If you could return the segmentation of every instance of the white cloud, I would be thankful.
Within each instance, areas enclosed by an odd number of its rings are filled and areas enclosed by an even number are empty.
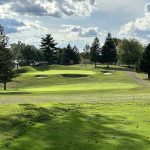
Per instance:
[[[42,23],[36,20],[33,22],[32,22],[28,20],[24,20],[12,18],[5,17],[7,18],[0,18],[0,23],[3,27],[4,25],[5,32],[9,38],[9,43],[14,43],[18,41],[21,41],[27,44],[36,45],[37,47],[40,43],[41,37],[48,33],[50,33],[49,32],[48,28],[44,27]]]
[[[25,31],[29,30],[27,31],[32,31],[30,30],[35,29],[43,31],[48,30],[47,28],[43,27],[39,21],[35,21],[34,23],[30,21],[26,20],[17,19],[13,18],[9,17],[11,18],[6,17],[2,17],[1,19],[0,17],[0,23],[3,27],[4,25],[5,31],[5,33],[8,34],[14,33],[15,34],[19,32]]]
[[[38,16],[52,16],[56,17],[69,16],[75,15],[80,16],[86,16],[90,15],[95,7],[95,0],[14,0],[6,0],[8,1],[1,0],[0,5],[1,14],[6,15],[9,13],[7,12],[13,12],[11,13],[16,14]]]
[[[146,2],[139,0],[124,0],[126,1],[120,0],[112,0],[114,1],[106,0],[96,0],[95,3],[96,5],[99,9],[99,11],[107,13],[116,13],[120,12],[121,13],[125,12],[130,13],[134,13],[139,14],[142,10],[141,6]]]
[[[135,37],[143,40],[146,41],[150,40],[150,4],[146,4],[145,7],[145,13],[143,18],[137,18],[135,21],[129,22],[122,27],[120,33],[118,34],[126,36]]]
[[[71,33],[69,34],[74,35],[72,34],[76,35],[78,37],[96,37],[98,34],[98,28],[96,27],[83,28],[83,27],[75,25],[63,25],[61,26],[65,29],[61,30],[61,32]]]

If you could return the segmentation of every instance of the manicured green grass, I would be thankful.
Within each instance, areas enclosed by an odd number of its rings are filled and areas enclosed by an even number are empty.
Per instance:
[[[30,92],[43,92],[41,91],[45,92],[58,91],[58,92],[61,91],[79,91],[94,90],[115,90],[130,89],[137,87],[137,85],[136,84],[124,83],[114,83],[116,84],[108,83],[101,83],[103,84],[97,83],[84,83],[82,84],[74,84],[62,85],[46,87],[34,88],[27,88],[23,89],[23,91]]]
[[[25,75],[32,75],[30,76],[37,75],[53,75],[68,74],[81,74],[92,75],[96,73],[93,71],[78,70],[49,70],[47,71],[39,71],[26,73]]]
[[[124,90],[131,89],[139,87],[139,85],[128,76],[127,73],[120,71],[107,70],[98,68],[94,69],[90,67],[86,68],[82,68],[79,66],[66,67],[66,70],[63,65],[62,67],[57,65],[55,70],[53,65],[49,70],[42,70],[42,66],[40,69],[36,68],[26,67],[20,69],[24,69],[27,71],[21,75],[8,84],[8,92],[28,92],[32,93],[47,92],[52,92],[57,91],[55,92],[74,91],[84,91],[97,90],[101,91],[110,90]],[[75,75],[88,75],[84,77],[75,77]],[[109,72],[113,74],[110,75],[105,75],[105,72]],[[45,78],[38,78],[38,76],[42,76],[45,75]],[[70,75],[70,77],[65,77],[62,75]]]
[[[88,65],[87,68],[82,68],[78,65],[70,66],[69,67],[56,65],[55,66],[31,67],[20,68],[25,72],[8,84],[8,92],[3,92],[1,84],[0,95],[0,150],[101,150],[150,150],[150,87],[146,87],[130,77],[123,67],[114,66],[109,70],[105,70],[105,68],[95,68],[91,65]],[[41,79],[37,78],[37,75],[46,75],[46,78]],[[103,75],[107,72],[111,72],[111,75]],[[68,76],[63,76],[64,74],[70,75]],[[77,75],[88,75],[86,76],[79,76]],[[144,81],[149,84],[148,80]]]

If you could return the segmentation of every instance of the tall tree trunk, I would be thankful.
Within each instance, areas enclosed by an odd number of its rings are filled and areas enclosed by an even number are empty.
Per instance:
[[[107,64],[107,68],[109,68],[109,64]]]
[[[97,63],[95,61],[95,69],[97,67]]]
[[[6,91],[7,90],[6,83],[5,81],[4,83],[4,90]]]
[[[17,70],[19,68],[19,64],[17,62]]]
[[[131,68],[131,64],[129,62],[128,67],[129,68]]]
[[[148,74],[148,78],[150,81],[150,71]]]

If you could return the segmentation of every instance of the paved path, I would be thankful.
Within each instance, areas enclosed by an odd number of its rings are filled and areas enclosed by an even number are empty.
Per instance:
[[[130,77],[131,78],[137,82],[137,83],[146,87],[148,87],[150,84],[146,81],[145,81],[139,77],[138,76],[136,72],[128,71],[126,71],[127,73]]]

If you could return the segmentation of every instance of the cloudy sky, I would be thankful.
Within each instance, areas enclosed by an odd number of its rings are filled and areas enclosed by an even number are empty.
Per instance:
[[[45,36],[45,34],[52,34],[52,35],[60,46],[66,46],[69,42],[73,45],[76,44],[81,50],[85,44],[91,44],[94,37],[98,36],[102,44],[106,36],[107,32],[111,32],[113,36],[121,38],[130,38],[132,37],[137,38],[144,43],[150,42],[150,0],[85,0],[0,0],[0,24],[5,27],[5,31],[8,35],[11,43],[17,42],[18,40],[24,42],[28,44],[32,44],[39,47],[41,37]]]

